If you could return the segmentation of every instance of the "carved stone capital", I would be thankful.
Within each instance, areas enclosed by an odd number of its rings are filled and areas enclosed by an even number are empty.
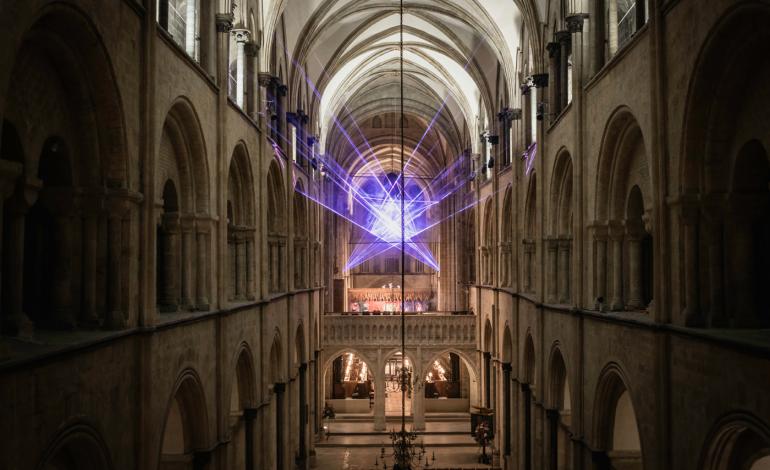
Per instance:
[[[231,13],[218,13],[215,17],[216,30],[220,33],[229,33],[233,29],[234,15]]]
[[[249,40],[251,32],[247,29],[239,28],[234,28],[236,29],[231,29],[230,33],[233,35],[236,42],[241,43],[245,43]]]
[[[568,45],[571,41],[571,34],[570,32],[566,30],[561,30],[563,31],[557,31],[555,34],[555,40],[561,44],[567,43]]]
[[[536,74],[532,76],[534,86],[537,88],[543,88],[548,87],[549,79],[549,75],[546,73],[539,73],[541,74]]]
[[[586,13],[573,13],[566,17],[567,28],[570,33],[578,33],[583,31],[584,21],[590,16]]]

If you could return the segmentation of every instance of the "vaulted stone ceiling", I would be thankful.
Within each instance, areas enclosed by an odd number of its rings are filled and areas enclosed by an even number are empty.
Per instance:
[[[409,125],[405,133],[407,153],[415,153],[415,170],[423,176],[435,175],[465,149],[477,150],[479,133],[491,127],[501,106],[507,106],[511,90],[518,90],[517,66],[520,62],[522,29],[524,24],[536,23],[538,6],[526,0],[409,0],[404,2],[404,109]],[[391,118],[389,128],[387,116],[399,112],[400,73],[399,48],[399,0],[272,0],[264,9],[268,26],[282,24],[285,32],[280,46],[288,64],[286,80],[292,91],[311,85],[306,110],[317,124],[323,152],[332,155],[353,174],[361,170],[372,153],[386,166],[398,160],[398,119]],[[383,120],[383,127],[371,128],[375,116]]]

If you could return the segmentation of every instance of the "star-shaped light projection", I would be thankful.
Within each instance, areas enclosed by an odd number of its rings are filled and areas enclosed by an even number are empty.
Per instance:
[[[355,245],[344,269],[349,270],[374,257],[391,252],[399,252],[402,246],[401,189],[400,175],[393,172],[386,172],[379,163],[376,174],[350,176],[334,159],[319,156],[319,162],[327,178],[337,189],[337,201],[324,201],[297,187],[296,191],[343,218],[359,229],[362,235]],[[428,178],[407,174],[404,186],[403,216],[404,232],[403,248],[406,255],[419,261],[438,271],[439,265],[424,238],[428,231],[442,222],[475,205],[475,201],[451,213],[436,216],[440,211],[430,211],[445,199],[464,187],[467,181],[462,170],[465,157],[459,157],[436,177]],[[340,193],[347,195],[347,200],[352,202],[352,207],[343,208],[340,204]]]
[[[383,177],[367,176],[354,178],[365,205],[355,199],[353,216],[363,211],[362,224],[365,228],[363,235],[357,243],[346,265],[347,271],[377,255],[400,250],[402,233],[401,189],[397,173],[391,172]],[[422,197],[422,190],[414,178],[406,177],[404,190],[405,194],[403,220],[404,253],[438,271],[439,266],[426,243],[420,239],[421,228],[426,226],[428,210],[435,204],[431,201]]]

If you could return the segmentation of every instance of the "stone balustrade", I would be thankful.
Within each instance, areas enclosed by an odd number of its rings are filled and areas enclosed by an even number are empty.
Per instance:
[[[323,340],[325,345],[362,345],[371,346],[400,344],[401,316],[368,316],[336,315],[332,314],[323,317]],[[406,315],[405,320],[406,335],[405,340],[407,346],[434,346],[441,345],[461,347],[476,346],[476,325],[477,317],[473,315]]]

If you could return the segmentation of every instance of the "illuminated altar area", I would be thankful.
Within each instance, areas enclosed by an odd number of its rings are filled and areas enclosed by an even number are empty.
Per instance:
[[[352,288],[348,290],[349,311],[354,313],[391,314],[401,311],[401,291],[399,286],[371,288]],[[434,294],[431,289],[419,289],[407,288],[405,292],[404,309],[406,313],[420,313],[435,310]]]

